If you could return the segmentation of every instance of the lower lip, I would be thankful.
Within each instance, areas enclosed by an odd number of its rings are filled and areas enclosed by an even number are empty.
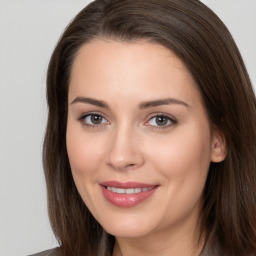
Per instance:
[[[113,192],[109,190],[104,186],[101,186],[103,194],[106,200],[110,202],[112,204],[116,206],[126,208],[135,206],[135,205],[139,204],[148,198],[155,192],[158,187],[159,186],[154,187],[152,190],[140,192],[141,193],[127,194],[120,194]]]

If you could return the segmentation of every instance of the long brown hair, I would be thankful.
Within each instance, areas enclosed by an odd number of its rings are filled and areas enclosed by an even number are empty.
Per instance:
[[[211,123],[224,133],[226,139],[228,150],[226,159],[220,163],[211,163],[207,180],[204,191],[204,201],[201,213],[201,232],[205,233],[208,239],[211,233],[217,238],[225,255],[234,256],[244,256],[256,250],[256,99],[246,69],[238,49],[228,30],[219,18],[207,7],[197,0],[96,0],[83,9],[68,26],[61,37],[53,53],[48,67],[47,86],[47,97],[49,109],[48,121],[44,144],[43,157],[45,175],[47,184],[49,216],[53,230],[61,246],[61,255],[79,255],[104,256],[111,255],[115,241],[114,237],[106,233],[93,217],[80,197],[78,193],[72,177],[66,148],[67,100],[70,72],[73,62],[80,47],[84,44],[97,38],[103,38],[126,41],[143,40],[163,45],[175,53],[184,63],[190,71],[199,88]]]

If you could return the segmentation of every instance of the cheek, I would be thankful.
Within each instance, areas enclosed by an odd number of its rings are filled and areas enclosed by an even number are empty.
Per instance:
[[[103,148],[100,141],[94,139],[94,137],[87,134],[83,131],[83,126],[79,125],[68,124],[67,129],[66,139],[68,156],[73,176],[75,180],[78,178],[89,177],[98,170],[101,162]]]
[[[80,125],[75,124],[68,121],[66,139],[67,151],[71,169],[73,178],[77,189],[82,198],[84,202],[94,215],[94,216],[98,215],[93,211],[97,208],[97,202],[94,191],[98,188],[98,175],[101,168],[102,161],[104,153],[103,152],[103,140],[96,140],[94,136],[84,132],[84,127]]]
[[[163,193],[167,196],[157,207],[165,209],[164,214],[160,217],[168,223],[170,223],[176,219],[182,219],[194,212],[196,215],[201,203],[202,194],[207,176],[210,162],[210,134],[207,130],[203,133],[196,129],[194,130],[190,129],[189,132],[184,131],[180,133],[175,133],[175,136],[167,138],[163,141],[159,140],[159,143],[153,147],[148,152],[148,156],[151,160],[153,167],[163,178]]]
[[[166,182],[170,183],[169,189],[179,188],[183,186],[184,191],[185,189],[193,189],[197,190],[198,185],[201,190],[204,185],[210,163],[211,151],[211,136],[209,127],[206,125],[185,127],[176,132],[176,131],[166,137],[162,140],[159,140],[158,144],[151,142],[156,145],[148,150],[148,157],[152,159],[152,163],[157,170],[165,177]]]

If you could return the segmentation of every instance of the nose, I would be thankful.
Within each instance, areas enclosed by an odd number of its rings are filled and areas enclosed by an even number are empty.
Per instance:
[[[113,169],[118,170],[134,170],[143,165],[144,163],[143,153],[140,146],[141,142],[135,131],[133,131],[127,127],[123,127],[125,128],[120,128],[113,132],[110,137],[106,163],[109,166]]]

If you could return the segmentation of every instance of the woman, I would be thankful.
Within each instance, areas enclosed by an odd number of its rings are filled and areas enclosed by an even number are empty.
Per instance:
[[[47,86],[47,96],[49,108],[48,122],[44,146],[44,167],[47,184],[49,215],[53,230],[60,244],[60,248],[44,252],[37,255],[177,255],[190,256],[223,255],[242,256],[255,255],[256,247],[256,190],[256,130],[256,102],[251,83],[239,52],[227,28],[211,10],[197,0],[96,0],[83,9],[68,26],[54,50],[48,69]]]

